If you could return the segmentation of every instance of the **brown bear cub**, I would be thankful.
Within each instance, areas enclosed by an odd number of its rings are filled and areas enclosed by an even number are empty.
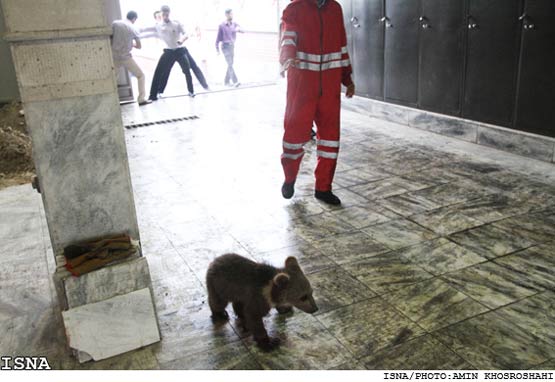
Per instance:
[[[257,263],[236,254],[226,254],[216,258],[210,265],[207,271],[206,280],[209,304],[214,320],[222,319],[226,321],[229,317],[225,309],[230,301],[235,313],[253,335],[256,342],[264,350],[270,350],[279,345],[279,338],[269,338],[263,323],[263,319],[274,306],[281,313],[286,313],[292,310],[293,306],[307,313],[315,313],[318,309],[312,295],[312,288],[300,267],[295,257],[287,257],[284,268],[277,268],[267,264]]]

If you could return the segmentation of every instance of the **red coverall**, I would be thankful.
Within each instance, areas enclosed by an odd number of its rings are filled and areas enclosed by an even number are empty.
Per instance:
[[[339,148],[340,120],[341,84],[348,86],[352,84],[351,76],[352,70],[346,44],[346,36],[341,6],[334,0],[328,0],[319,8],[315,0],[293,0],[283,12],[280,58],[282,72],[288,68],[287,103],[284,122],[283,152],[281,160],[285,175],[285,183],[292,183],[296,179],[304,152],[303,146],[310,141],[313,120],[317,127],[317,153],[318,161],[315,172],[316,182],[315,191],[330,191],[335,171]],[[289,67],[291,60],[296,60],[295,67]]]

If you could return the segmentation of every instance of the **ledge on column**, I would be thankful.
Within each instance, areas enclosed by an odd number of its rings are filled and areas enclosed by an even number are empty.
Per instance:
[[[46,31],[20,32],[6,33],[1,36],[4,40],[13,43],[29,41],[50,40],[69,39],[78,38],[95,37],[110,36],[112,33],[112,27],[96,27],[98,28],[78,29],[68,30]]]

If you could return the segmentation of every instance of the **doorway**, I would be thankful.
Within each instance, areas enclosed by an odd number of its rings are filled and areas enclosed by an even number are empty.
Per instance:
[[[282,9],[290,2],[286,0],[206,0],[202,1],[182,0],[156,0],[152,1],[136,0],[120,0],[120,10],[123,18],[130,9],[136,11],[139,17],[135,25],[138,29],[153,26],[155,22],[153,13],[163,5],[168,5],[171,9],[171,19],[179,21],[184,25],[188,38],[185,45],[203,72],[212,91],[225,90],[224,79],[226,71],[226,63],[223,55],[218,55],[215,46],[216,37],[219,24],[225,20],[225,10],[229,8],[233,9],[234,19],[245,32],[237,35],[235,59],[234,67],[242,87],[261,85],[277,81],[279,77],[278,49],[279,23]],[[146,75],[147,93],[159,58],[164,47],[164,43],[156,37],[142,38],[143,49],[133,51],[135,59]],[[179,66],[174,64],[164,96],[166,97],[179,96],[187,94],[186,82]],[[202,88],[193,75],[195,89],[202,94]],[[130,81],[136,95],[136,81]]]

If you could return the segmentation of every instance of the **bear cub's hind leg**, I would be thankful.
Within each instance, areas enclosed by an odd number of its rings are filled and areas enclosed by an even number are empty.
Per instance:
[[[228,320],[229,316],[225,309],[229,301],[222,300],[217,294],[212,291],[209,291],[209,297],[208,295],[209,304],[212,314],[212,320],[217,321]]]

